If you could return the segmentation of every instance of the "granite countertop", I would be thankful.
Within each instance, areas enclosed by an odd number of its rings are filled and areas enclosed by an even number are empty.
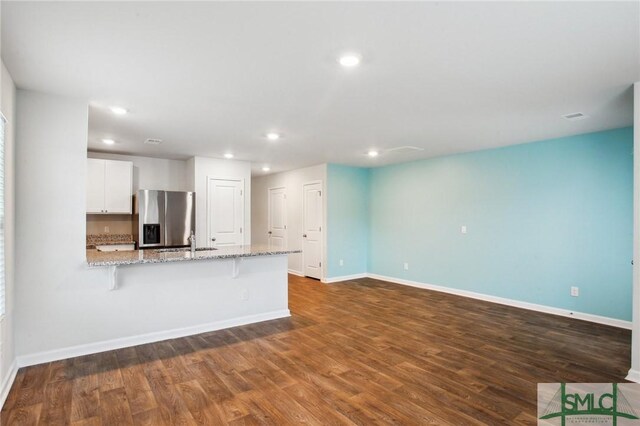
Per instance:
[[[231,258],[246,257],[280,255],[296,253],[301,253],[302,251],[298,249],[291,250],[270,248],[266,245],[241,245],[237,246],[221,247],[217,249],[199,249],[192,255],[191,251],[187,248],[176,251],[162,252],[155,249],[150,249],[129,251],[101,252],[95,249],[87,249],[87,263],[90,267],[113,266],[153,263],[163,263],[181,261],[206,260]]]
[[[87,234],[86,239],[86,249],[95,249],[99,245],[110,245],[131,244],[135,244],[135,243],[131,234]]]

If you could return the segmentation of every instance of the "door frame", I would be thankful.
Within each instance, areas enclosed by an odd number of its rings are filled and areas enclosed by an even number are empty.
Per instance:
[[[326,246],[325,242],[326,230],[326,204],[325,200],[326,193],[323,180],[313,180],[311,181],[303,182],[301,187],[302,213],[302,228],[300,236],[302,243],[301,245],[302,249],[302,275],[305,276],[305,264],[304,240],[303,236],[305,228],[305,211],[304,207],[305,199],[304,192],[305,186],[309,185],[320,184],[321,190],[322,204],[321,202],[322,225],[320,241],[320,255],[321,269],[320,267],[321,274],[320,281],[324,283],[325,277],[325,270],[326,266],[324,248]]]
[[[245,245],[246,227],[245,196],[246,190],[245,179],[243,178],[211,176],[207,174],[206,197],[206,235],[207,243],[206,247],[212,248],[210,235],[211,201],[209,195],[210,195],[211,183],[212,180],[240,182],[242,188],[241,193],[242,200],[241,204],[242,218],[242,245]]]
[[[287,209],[288,205],[287,189],[286,186],[278,186],[274,187],[267,187],[267,232],[269,232],[271,227],[271,190],[282,189],[284,192],[285,198],[284,221],[285,225],[284,234],[284,238],[287,249],[289,245],[288,234],[288,213]],[[269,245],[270,234],[266,234],[268,235],[268,240],[267,244]]]

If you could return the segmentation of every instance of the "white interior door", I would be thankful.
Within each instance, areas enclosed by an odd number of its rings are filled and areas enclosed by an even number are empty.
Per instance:
[[[323,218],[322,195],[322,184],[318,182],[303,185],[303,271],[305,276],[321,279],[322,275],[322,228]]]
[[[286,197],[285,188],[270,188],[268,194],[268,244],[270,248],[279,249],[285,248],[287,245],[287,241],[286,210]]]
[[[243,245],[244,207],[244,182],[240,180],[210,179],[208,187],[208,239],[210,247],[237,245]]]

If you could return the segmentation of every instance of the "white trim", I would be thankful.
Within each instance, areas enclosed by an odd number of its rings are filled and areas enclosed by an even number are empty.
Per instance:
[[[107,351],[170,339],[183,337],[238,326],[287,317],[291,316],[288,309],[274,311],[231,319],[165,331],[154,332],[146,334],[115,339],[36,353],[18,356],[17,363],[19,367],[23,367],[96,353]]]
[[[457,289],[419,282],[375,274],[366,274],[371,278],[409,286],[421,288],[466,297],[519,308],[577,319],[621,328],[628,329],[632,329],[632,323],[628,321],[585,313],[578,312],[526,302],[478,293],[465,290]]]
[[[628,380],[631,382],[633,382],[640,383],[640,371],[636,370],[634,370],[633,368],[629,370],[629,374],[624,378]]]
[[[291,269],[288,269],[288,274],[290,274],[295,275],[300,277],[304,277],[304,274],[302,272]]]
[[[18,366],[17,361],[15,358],[10,366],[6,376],[1,385],[0,390],[0,409],[2,408],[5,402],[11,388],[15,380],[18,370]]]
[[[366,278],[370,275],[366,273],[359,273],[361,274],[356,274],[341,276],[334,277],[321,280],[322,282],[327,284],[340,282],[353,280],[357,279]]]

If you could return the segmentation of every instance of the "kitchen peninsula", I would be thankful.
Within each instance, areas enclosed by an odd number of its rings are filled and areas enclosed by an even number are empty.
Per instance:
[[[190,335],[246,324],[290,316],[288,302],[287,255],[301,250],[272,249],[263,245],[241,245],[235,246],[197,249],[193,254],[189,248],[153,249],[126,251],[100,251],[93,249],[86,249],[86,266],[99,275],[107,274],[112,291],[103,290],[102,296],[107,302],[118,300],[119,312],[114,312],[108,321],[115,340],[100,343],[110,349]]]

